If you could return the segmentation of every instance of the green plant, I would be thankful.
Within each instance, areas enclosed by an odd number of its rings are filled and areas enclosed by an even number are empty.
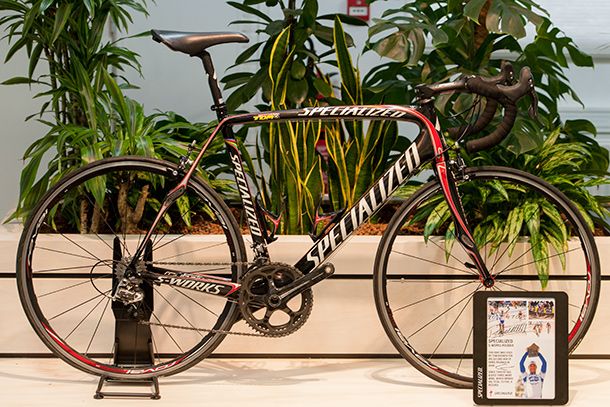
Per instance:
[[[496,0],[438,1],[427,2],[409,1],[399,9],[387,10],[369,31],[369,47],[382,55],[399,61],[380,65],[368,74],[364,82],[385,92],[387,98],[396,103],[412,103],[415,97],[410,84],[443,82],[460,74],[496,75],[504,59],[511,60],[517,72],[523,66],[530,66],[540,100],[540,117],[545,129],[526,117],[518,118],[512,132],[500,146],[471,156],[462,151],[462,155],[470,165],[502,165],[522,169],[545,179],[556,186],[575,202],[593,229],[595,224],[605,227],[609,213],[601,205],[603,198],[591,196],[590,188],[609,182],[604,178],[608,173],[608,151],[596,143],[591,136],[596,134],[595,127],[588,121],[562,121],[558,113],[558,101],[567,97],[580,101],[568,81],[564,71],[568,68],[568,55],[576,66],[593,66],[592,59],[577,48],[573,41],[552,24],[546,12],[532,0]],[[570,232],[561,231],[561,221],[548,213],[538,222],[528,222],[525,213],[544,213],[544,202],[527,202],[512,213],[503,213],[500,206],[494,215],[480,219],[474,231],[478,246],[491,242],[497,244],[513,233],[529,236],[536,258],[541,259],[548,255],[548,247],[566,244]],[[450,116],[473,104],[472,95],[443,95],[437,99],[437,107],[442,116]],[[474,190],[464,198],[466,209],[476,211],[480,203],[511,194],[498,192],[504,188],[498,187],[498,191]],[[438,233],[438,227],[448,211],[440,204],[428,213],[424,234]],[[533,41],[523,46],[516,40],[525,36],[525,23],[533,23],[536,27],[536,34]],[[446,230],[447,254],[451,251],[453,236],[450,228]],[[537,271],[545,288],[547,271],[544,266]],[[431,42],[434,48],[427,53],[426,46]],[[491,124],[498,123],[499,115]],[[539,264],[548,266],[548,260]]]
[[[362,87],[357,69],[353,65],[347,48],[353,45],[353,39],[344,31],[342,23],[363,25],[363,21],[344,15],[318,16],[318,0],[303,0],[297,9],[297,1],[290,1],[287,5],[280,1],[265,3],[281,9],[285,19],[275,20],[251,7],[263,1],[229,2],[232,6],[262,19],[260,33],[268,34],[269,38],[252,46],[237,58],[236,66],[246,62],[261,48],[260,58],[256,60],[260,67],[256,73],[241,72],[229,74],[223,79],[228,89],[236,88],[226,101],[230,110],[247,101],[260,91],[264,104],[256,106],[262,110],[271,110],[310,106],[343,105],[367,103],[373,92]],[[391,161],[393,150],[407,140],[398,136],[396,124],[376,122],[365,128],[361,122],[318,124],[276,124],[260,128],[258,150],[260,163],[270,166],[269,187],[263,178],[259,188],[264,204],[279,212],[285,199],[282,233],[305,233],[312,230],[318,200],[323,192],[321,171],[326,169],[331,207],[337,210],[350,205],[368,189],[376,177],[380,175]],[[338,67],[341,75],[341,94],[336,98],[329,76],[319,67],[323,64]],[[329,158],[328,166],[317,154],[316,145],[323,137],[328,148]],[[329,49],[320,53],[315,51],[310,40],[314,37]],[[325,26],[323,22],[330,19],[335,20],[334,27]]]
[[[258,24],[263,27],[257,33],[269,35],[267,39],[253,45],[238,57],[234,68],[255,60],[259,67],[256,72],[237,72],[227,75],[223,80],[226,90],[235,88],[227,100],[229,111],[233,111],[260,92],[264,103],[257,106],[260,110],[272,110],[319,105],[318,95],[333,93],[319,66],[322,59],[333,54],[333,29],[323,24],[324,20],[332,20],[335,16],[318,16],[318,0],[303,0],[297,5],[297,0],[280,1],[245,0],[241,2],[229,2],[230,5],[259,18],[262,22],[242,21],[234,22]],[[309,232],[312,228],[317,203],[323,192],[322,169],[325,164],[315,149],[322,130],[321,124],[297,123],[293,124],[281,123],[259,128],[259,141],[257,145],[259,166],[267,165],[271,169],[268,181],[263,179],[258,188],[264,205],[277,214],[284,207],[283,220],[280,231],[289,234]],[[251,6],[263,3],[281,11],[282,19],[275,20],[266,13],[262,12]],[[311,38],[315,38],[330,49],[320,54],[313,47]],[[351,24],[365,24],[360,20],[344,16],[345,20]],[[254,60],[250,60],[260,49],[260,56]],[[353,42],[348,35],[346,42]]]
[[[261,91],[264,103],[260,110],[268,110],[272,96],[273,88],[272,79],[269,74],[272,61],[272,51],[277,38],[288,28],[286,55],[275,54],[276,59],[292,55],[287,61],[285,76],[285,87],[280,88],[284,96],[283,106],[289,108],[297,106],[313,106],[316,102],[318,94],[328,90],[328,84],[320,78],[321,72],[318,65],[324,57],[333,54],[333,27],[325,25],[325,21],[333,21],[336,15],[318,15],[318,0],[301,0],[297,6],[297,0],[244,0],[240,2],[230,1],[226,3],[261,21],[241,20],[235,21],[231,24],[250,24],[260,27],[256,32],[268,38],[254,44],[237,57],[234,69],[252,61],[258,65],[256,72],[244,71],[231,73],[222,79],[226,89],[234,89],[227,99],[228,110],[231,112],[250,100]],[[362,20],[341,14],[342,21],[346,24],[355,25],[367,25]],[[313,44],[314,38],[328,49],[321,53],[316,51]],[[268,6],[269,13],[260,11],[253,6],[264,3]],[[345,40],[350,44],[354,44],[349,34]],[[282,19],[273,19],[274,13],[282,16]]]
[[[362,121],[356,121],[343,123],[339,121],[335,123],[324,123],[324,133],[329,157],[327,170],[330,201],[334,211],[351,206],[384,172],[397,156],[396,152],[404,151],[408,146],[409,141],[404,136],[399,136],[397,123],[390,121],[371,121],[366,129]],[[340,99],[335,98],[333,93],[324,95],[326,102],[332,105],[356,105],[369,104],[374,93],[367,89],[363,89],[358,68],[354,66],[348,48],[348,42],[340,18],[336,17],[333,31],[336,57],[341,79]]]
[[[521,169],[530,173],[535,174],[558,188],[577,206],[593,231],[596,227],[610,230],[610,225],[606,222],[610,217],[610,213],[602,204],[609,201],[608,197],[594,196],[592,192],[599,186],[610,183],[608,179],[600,175],[606,175],[607,167],[603,167],[605,161],[596,156],[600,148],[598,144],[589,137],[584,136],[582,132],[595,132],[589,122],[584,120],[568,120],[563,127],[543,132],[544,141],[539,149],[518,155],[506,154],[498,156],[492,151],[481,152],[474,160],[474,165],[499,165]]]
[[[189,144],[195,140],[201,142],[209,136],[215,127],[215,123],[205,124],[192,124],[182,117],[172,112],[146,114],[141,104],[125,96],[113,77],[109,73],[103,72],[104,93],[100,93],[96,108],[97,126],[94,130],[88,126],[71,123],[49,123],[50,129],[46,135],[37,140],[29,147],[24,156],[28,163],[22,172],[21,185],[21,197],[17,211],[9,218],[26,217],[47,190],[60,179],[81,166],[106,157],[125,155],[140,155],[178,162],[179,158],[187,154]],[[210,145],[197,170],[198,174],[222,193],[232,197],[236,193],[231,181],[219,178],[219,175],[227,171],[229,164],[226,157],[217,153],[224,147],[222,140],[218,139]],[[51,154],[46,172],[41,176],[37,176],[40,162]],[[99,198],[97,203],[101,206],[103,202],[103,186],[99,185],[93,195]],[[156,197],[159,201],[164,197]],[[87,222],[74,222],[81,224]]]
[[[490,258],[496,250],[506,250],[510,257],[520,238],[526,237],[531,245],[532,252],[542,289],[546,288],[548,282],[550,262],[558,257],[565,271],[569,241],[574,235],[556,208],[540,195],[512,184],[496,180],[491,182],[470,182],[461,186],[461,198],[467,217],[473,224],[473,235],[478,247],[488,247]],[[485,151],[474,160],[476,165],[501,165],[520,168],[528,172],[536,174],[553,185],[561,189],[580,210],[590,228],[595,229],[594,222],[607,226],[606,220],[610,214],[591,194],[588,189],[603,184],[607,184],[609,180],[593,177],[586,168],[592,152],[588,145],[568,139],[559,128],[546,134],[545,140],[536,154],[508,155],[498,158]],[[421,223],[425,240],[436,234],[444,234],[445,258],[449,261],[456,238],[454,225],[450,218],[449,208],[440,195],[420,207],[417,214],[410,220],[410,225]],[[499,249],[502,243],[508,243],[508,247]]]
[[[532,0],[497,0],[451,1],[436,0],[428,2],[410,1],[399,9],[389,9],[384,12],[382,19],[374,19],[375,24],[370,28],[368,47],[382,55],[398,61],[379,65],[365,77],[366,85],[383,89],[391,103],[408,104],[414,102],[413,86],[420,83],[435,83],[445,81],[460,74],[496,75],[503,61],[511,60],[517,73],[522,66],[529,66],[535,81],[540,100],[540,117],[545,126],[554,128],[561,124],[557,106],[560,100],[567,97],[580,101],[566,78],[564,70],[568,68],[567,54],[577,66],[593,66],[592,58],[581,52],[573,41],[552,24],[544,10]],[[516,154],[534,149],[543,142],[536,128],[528,127],[527,121],[520,121],[504,145]],[[447,116],[461,110],[473,101],[468,95],[447,95],[438,99],[437,107]],[[523,48],[517,40],[525,36],[525,25],[528,21],[536,26],[535,39]],[[425,52],[428,45],[432,45],[431,51]]]
[[[272,169],[271,182],[271,195],[263,185],[264,196],[272,195],[276,200],[285,198],[285,212],[282,232],[292,234],[304,234],[311,230],[313,224],[317,200],[323,190],[322,167],[322,160],[315,148],[320,136],[322,125],[318,123],[304,122],[306,123],[277,123],[269,126],[268,139],[268,145],[269,163]],[[286,91],[288,84],[288,70],[294,51],[288,52],[288,39],[291,31],[287,27],[278,37],[272,49],[271,60],[269,68],[269,76],[272,82],[271,105],[272,110],[280,109],[286,105]]]
[[[0,24],[7,33],[8,40],[14,43],[7,53],[6,62],[16,54],[24,49],[30,62],[27,76],[12,78],[3,84],[38,84],[48,89],[35,95],[44,99],[39,115],[50,111],[59,123],[70,123],[84,125],[94,129],[96,125],[96,100],[102,89],[102,71],[114,69],[122,71],[126,68],[139,69],[137,54],[117,45],[119,41],[104,42],[104,30],[109,20],[113,21],[118,30],[126,31],[131,18],[129,10],[146,14],[145,1],[129,0],[1,0],[0,10],[8,13],[0,19]],[[48,64],[48,71],[36,77],[37,68],[42,60]]]
[[[127,68],[139,70],[137,54],[118,45],[118,41],[104,43],[104,29],[111,19],[119,30],[126,31],[131,18],[130,10],[146,14],[145,1],[129,0],[68,0],[64,1],[44,0],[1,0],[0,9],[4,13],[0,23],[12,45],[6,56],[6,62],[19,52],[25,52],[30,62],[26,76],[16,77],[2,82],[7,85],[28,84],[44,89],[34,96],[43,100],[39,113],[40,120],[51,128],[47,135],[37,140],[29,147],[24,156],[28,163],[22,172],[18,207],[13,217],[27,216],[28,212],[50,185],[71,169],[104,155],[99,144],[100,133],[106,137],[111,124],[106,121],[114,115],[103,106],[107,71],[114,70],[120,72]],[[52,159],[46,172],[39,181],[35,182],[43,157],[55,145],[58,154]],[[46,71],[42,67],[40,61],[47,63]]]

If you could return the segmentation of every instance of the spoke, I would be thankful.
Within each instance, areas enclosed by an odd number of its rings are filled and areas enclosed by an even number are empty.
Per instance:
[[[109,303],[111,302],[109,301],[108,301],[105,306],[99,318],[95,329],[92,335],[86,350],[85,350],[84,354],[87,355],[98,330]]]
[[[192,235],[194,234],[189,234],[185,233],[177,236],[173,239],[165,243],[161,244],[167,235],[168,234],[164,234],[156,233],[154,236],[154,241],[152,242],[152,246],[153,250],[158,250],[186,236]],[[192,209],[198,204],[204,201],[195,194],[196,201],[191,203],[191,199],[189,199],[190,206],[187,210],[188,212],[192,211],[196,212]],[[184,221],[181,215],[180,220]]]
[[[108,298],[102,297],[98,303],[88,312],[86,316],[82,318],[80,322],[66,335],[65,339],[67,340],[84,322],[106,298],[109,302],[111,300]]]
[[[511,266],[517,261],[528,253],[532,251],[531,247],[530,250],[519,257],[519,259],[516,259],[504,269],[496,274],[495,276],[520,268],[537,263],[538,261],[539,260],[535,260],[512,268],[509,267]],[[562,253],[561,254],[557,253],[553,255],[550,255],[545,258],[549,260],[553,258],[558,257],[562,254],[566,255],[567,254],[575,251],[582,250],[582,247],[577,247],[579,248],[574,248],[569,250]]]
[[[427,242],[430,242],[439,248],[442,252],[446,253],[446,249],[436,242],[435,243],[434,239],[429,238]],[[457,261],[458,263],[463,264],[465,262],[459,259],[452,253],[450,253],[450,257]],[[470,272],[470,274],[477,275],[480,273],[476,272],[475,272],[468,268],[464,269],[466,270],[461,269],[457,269],[457,270]],[[452,233],[454,236],[457,242],[457,237]]]
[[[456,369],[455,373],[458,374],[459,371],[462,363],[464,361],[467,349],[472,337],[474,330],[474,326],[473,326],[470,331],[469,335],[467,339],[464,347],[462,351],[462,355],[460,358],[460,360]]]
[[[80,258],[93,261],[99,262],[103,262],[103,260],[93,255],[91,255],[95,257],[89,257],[82,255],[77,254],[50,248],[44,247],[37,247],[38,249],[47,251],[64,255],[74,257]]]
[[[438,343],[436,347],[433,351],[430,356],[430,359],[433,358],[437,351],[440,347],[448,335],[462,315],[470,303],[474,295],[478,290],[475,290],[475,292],[471,294],[469,299],[468,300],[464,305],[453,322],[447,330],[443,336]],[[461,302],[464,300],[460,301]]]
[[[65,287],[39,295],[38,296],[39,298],[43,298],[43,297],[61,292],[70,289],[91,283],[92,281],[96,281],[100,279],[107,278],[111,277],[110,273],[109,275],[103,277],[99,277],[94,279],[90,279],[74,284],[70,286]]]
[[[76,305],[72,307],[67,309],[64,311],[48,319],[48,321],[51,321],[72,311],[85,305],[94,300],[100,296],[100,294],[96,294],[95,296]],[[101,293],[102,297],[108,296],[106,295],[112,291],[110,290],[105,291],[107,292]]]
[[[200,307],[207,311],[211,314],[218,318],[220,316],[219,315],[190,296],[188,295],[184,292],[186,290],[181,290],[175,287],[176,286],[171,286],[173,290],[177,292],[181,295],[185,297]]]
[[[167,298],[160,293],[160,290],[154,290],[180,317],[189,325],[193,328],[197,328],[184,316],[182,312],[175,307]],[[197,334],[198,332],[201,337],[203,337],[203,336],[200,331],[196,330]]]
[[[157,262],[161,262],[166,261],[169,259],[174,259],[183,256],[192,254],[198,252],[215,248],[221,246],[225,245],[227,243],[221,242],[216,244],[209,246],[197,248],[187,252],[183,252],[169,256],[165,257],[166,258],[156,259],[153,261]],[[162,247],[175,241],[179,239],[175,239],[162,246],[160,247]],[[158,250],[161,248],[157,248],[154,250]],[[183,234],[181,237],[184,236]]]
[[[509,283],[504,280],[496,280],[496,287],[498,284],[502,284],[511,288],[518,291],[528,291],[528,290],[524,288],[514,284]],[[503,291],[498,287],[497,287],[498,291]]]
[[[180,352],[184,353],[184,352],[181,347],[174,338],[173,336],[168,330],[165,326],[160,320],[154,312],[152,312],[151,315],[157,322],[166,333],[171,340],[173,341],[176,346],[180,351]]]
[[[504,256],[508,251],[511,245],[514,243],[521,237],[518,233],[513,240],[507,244],[506,248],[502,251],[501,255],[497,256],[496,257],[496,262],[494,262],[489,270],[490,270],[490,272],[495,268],[497,264]],[[519,205],[513,205],[512,208],[513,210],[517,207],[522,205],[524,201],[520,200],[518,204]],[[530,219],[524,220],[525,225],[531,218]]]
[[[443,252],[446,254],[446,248],[441,246],[441,245],[436,242],[432,238],[428,238],[427,241],[430,242],[436,246]],[[456,257],[453,253],[449,253],[449,256],[458,262],[458,263],[463,264],[464,262]],[[438,205],[433,208],[433,212],[437,214],[435,215],[440,215],[440,214],[437,209]],[[456,235],[453,231],[451,233],[456,241],[461,245],[458,240]],[[446,203],[446,199],[443,197],[442,199],[438,199],[439,202],[445,201]],[[478,274],[480,273],[475,273],[470,270],[467,270],[473,274],[479,275]],[[452,220],[449,225],[450,226],[453,222]],[[428,217],[430,216],[429,214]]]
[[[32,273],[34,274],[52,272],[56,272],[74,270],[81,270],[79,269],[89,270],[93,269],[98,263],[99,265],[99,262],[100,261],[96,262],[91,265],[76,266],[68,267],[61,267],[49,269],[37,270]]]
[[[105,216],[100,217],[113,235],[116,237],[118,236],[117,232],[108,222]],[[124,233],[122,238],[121,244],[126,253],[129,254],[128,248],[126,244],[126,237]],[[88,194],[83,195],[95,210],[95,202],[90,198]],[[114,203],[112,199],[108,200],[113,204],[113,209],[114,213],[119,213],[116,207],[114,207]],[[105,242],[109,249],[113,250],[112,246],[109,243]],[[103,242],[103,239],[96,233],[95,235],[99,237]],[[103,207],[102,210],[103,212]]]
[[[464,274],[474,275],[478,275],[478,273],[474,273],[471,269],[462,269],[442,263],[422,258],[408,253],[396,251],[397,250],[392,250],[392,252],[400,255],[418,260],[423,262],[428,263],[452,270],[460,272]]]
[[[470,293],[461,299],[446,310],[438,315],[434,318],[433,319],[426,323],[417,330],[411,334],[409,335],[408,339],[412,337],[420,332],[424,329],[429,326],[437,320],[445,315],[464,301],[472,297],[473,293]]]
[[[535,247],[540,244],[541,244],[542,241],[533,246],[530,243],[529,250],[524,251],[520,256],[515,259],[507,266],[501,271],[495,275],[498,275],[504,272],[508,269],[510,269],[511,266],[531,252],[533,252],[534,247]],[[535,259],[534,261],[529,264],[533,264],[537,261]],[[518,266],[521,267],[523,266]]]
[[[513,240],[508,244],[502,253],[502,256],[499,257],[497,261],[499,262],[500,260],[509,249],[511,245],[517,241],[521,237],[518,233]],[[505,269],[509,267],[517,261],[528,253],[533,250],[533,246],[530,245],[530,249],[529,250],[525,252],[511,263]],[[535,211],[530,218],[526,219],[524,219],[523,224],[527,224],[527,222],[531,220],[535,215]],[[522,205],[524,201],[520,201],[518,205],[513,206],[513,208],[515,208]],[[497,263],[497,262],[492,265],[491,270],[492,270],[496,267]],[[546,241],[542,240],[537,244],[540,244]],[[497,274],[504,272],[502,271]]]
[[[475,281],[471,282],[468,282],[456,287],[448,289],[439,293],[429,296],[417,301],[398,308],[393,312],[395,312],[400,311],[404,309],[424,302],[456,290],[471,284],[475,283],[479,283],[478,281],[474,282]],[[428,284],[428,282],[425,283]]]

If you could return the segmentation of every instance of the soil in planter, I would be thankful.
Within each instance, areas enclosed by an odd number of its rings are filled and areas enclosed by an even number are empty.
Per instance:
[[[190,229],[182,222],[177,222],[165,233],[174,234],[180,234],[184,233],[193,234],[223,234],[222,228],[217,223],[209,221],[205,216],[196,213],[191,217],[192,229]],[[353,233],[355,235],[364,235],[375,236],[382,235],[389,221],[398,208],[398,205],[387,204],[375,216],[373,220],[365,223]],[[75,227],[65,218],[58,213],[54,220],[57,229],[54,231],[46,225],[41,226],[41,233],[78,233]],[[426,223],[422,221],[401,230],[401,234],[410,235],[422,235]],[[242,208],[232,207],[230,209],[241,228],[242,234],[249,234],[249,229],[244,225]],[[596,226],[594,233],[595,236],[609,236],[610,234],[603,228]],[[441,230],[437,234],[444,235],[445,231]],[[102,230],[100,233],[109,232]]]

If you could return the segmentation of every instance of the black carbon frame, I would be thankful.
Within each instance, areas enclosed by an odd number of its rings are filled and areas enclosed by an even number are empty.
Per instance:
[[[143,242],[147,241],[157,224],[167,209],[185,190],[190,178],[212,140],[222,131],[225,141],[253,242],[256,258],[268,257],[264,232],[266,228],[256,209],[256,204],[243,168],[243,163],[237,144],[233,138],[232,126],[256,123],[293,122],[319,120],[323,121],[350,120],[380,120],[403,121],[414,123],[419,126],[420,132],[416,139],[385,173],[342,216],[315,241],[313,245],[294,266],[305,274],[320,266],[349,236],[384,204],[393,192],[419,171],[426,162],[433,162],[433,168],[441,183],[443,191],[456,226],[458,240],[465,248],[480,271],[482,280],[490,277],[481,259],[467,224],[452,174],[449,168],[449,159],[446,151],[447,147],[441,136],[432,102],[410,107],[389,105],[317,107],[243,114],[225,117],[214,130],[194,161],[186,175],[175,189],[168,194],[157,217]],[[175,274],[173,278],[181,278]]]

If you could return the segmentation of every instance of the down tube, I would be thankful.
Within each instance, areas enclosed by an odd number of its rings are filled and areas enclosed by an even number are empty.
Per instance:
[[[294,266],[305,274],[316,268],[361,225],[369,219],[389,197],[395,191],[406,181],[418,171],[421,163],[426,161],[426,157],[420,157],[420,149],[421,143],[427,136],[423,131],[418,138],[380,178],[344,215],[339,222],[325,233]]]

